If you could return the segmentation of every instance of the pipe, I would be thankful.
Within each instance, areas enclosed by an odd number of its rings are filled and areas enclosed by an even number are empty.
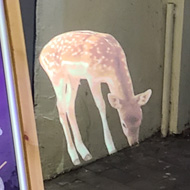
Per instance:
[[[167,6],[166,26],[165,43],[165,47],[164,66],[163,87],[162,102],[162,115],[161,132],[163,137],[166,137],[168,133],[170,116],[170,105],[171,87],[171,83],[172,67],[173,47],[174,26],[174,11],[175,5],[172,3],[168,3]]]
[[[170,129],[169,130],[170,134],[179,134],[180,132],[178,128],[178,124],[179,110],[180,112],[179,107],[180,106],[179,97],[180,93],[184,93],[179,91],[181,86],[180,85],[181,75],[182,55],[182,44],[183,36],[184,16],[184,10],[185,4],[184,6],[185,1],[181,1],[176,5],[175,14],[175,19],[173,47],[173,58],[172,69],[171,88],[171,92],[170,103],[171,101],[170,110],[170,120],[169,125]]]

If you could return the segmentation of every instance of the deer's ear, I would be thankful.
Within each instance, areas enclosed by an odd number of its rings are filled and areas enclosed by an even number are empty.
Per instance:
[[[108,97],[109,102],[113,108],[117,109],[121,108],[121,106],[120,99],[116,96],[110,93],[109,92]]]
[[[149,100],[152,94],[152,90],[150,89],[142,93],[135,96],[136,99],[138,104],[141,106],[145,105]]]

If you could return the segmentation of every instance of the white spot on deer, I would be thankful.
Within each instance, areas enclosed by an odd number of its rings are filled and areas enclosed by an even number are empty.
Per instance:
[[[73,36],[73,33],[67,33],[68,36],[71,37]]]
[[[89,44],[94,44],[94,41],[88,40],[85,42],[91,43]]]
[[[108,47],[106,51],[106,53],[110,53],[110,48]]]
[[[97,48],[97,53],[100,54],[101,54],[100,50],[101,49]]]
[[[78,52],[74,52],[73,54],[72,52],[72,56],[74,56],[78,54]]]
[[[62,49],[62,48],[61,46],[58,50],[58,54]]]
[[[60,36],[57,40],[58,42],[61,41],[62,38]]]
[[[121,61],[124,62],[126,61],[125,58],[122,58]]]
[[[53,44],[52,43],[51,48],[54,48],[56,46]]]
[[[61,41],[61,45],[63,45],[64,41],[62,39]]]
[[[52,56],[55,57],[55,53],[53,53]]]

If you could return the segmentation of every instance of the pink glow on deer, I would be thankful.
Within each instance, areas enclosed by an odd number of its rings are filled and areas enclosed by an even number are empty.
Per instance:
[[[57,36],[50,41],[43,49],[40,56],[40,61],[41,65],[49,77],[51,81],[55,91],[57,99],[57,106],[62,126],[66,137],[68,152],[71,158],[72,162],[76,165],[80,164],[78,152],[85,161],[90,160],[92,157],[90,153],[84,144],[77,123],[75,113],[75,100],[77,95],[77,91],[82,78],[87,80],[93,96],[96,105],[98,109],[102,120],[105,143],[109,154],[116,152],[116,149],[108,125],[106,117],[106,109],[101,90],[101,83],[107,83],[110,91],[108,95],[108,100],[113,108],[117,109],[120,119],[122,128],[124,133],[127,138],[130,146],[131,145],[138,143],[139,129],[142,119],[142,112],[141,107],[147,103],[152,93],[151,89],[139,95],[134,95],[133,87],[126,60],[125,53],[115,38],[108,34],[100,33],[89,31],[73,31]],[[71,132],[66,118],[68,117],[71,126]],[[73,134],[74,142],[71,133]]]

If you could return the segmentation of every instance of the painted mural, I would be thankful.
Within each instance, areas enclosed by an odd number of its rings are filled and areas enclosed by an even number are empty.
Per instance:
[[[141,107],[146,104],[151,96],[152,92],[150,89],[141,94],[135,95],[132,82],[128,68],[125,54],[122,48],[116,39],[112,36],[108,34],[94,32],[92,31],[74,31],[59,35],[52,39],[43,49],[40,56],[40,63],[43,68],[51,80],[57,99],[57,107],[59,114],[60,121],[62,125],[66,139],[68,152],[74,165],[80,164],[78,152],[84,161],[89,161],[92,157],[87,147],[84,145],[76,119],[75,112],[75,100],[77,95],[77,91],[82,78],[87,80],[95,102],[100,114],[102,121],[105,142],[109,155],[117,151],[115,147],[106,117],[106,107],[101,90],[101,83],[105,83],[108,85],[110,92],[108,95],[108,99],[111,106],[117,110],[120,118],[121,126],[130,146],[138,143],[139,133],[139,129],[142,119],[142,111]],[[68,121],[69,121],[71,128],[69,126]]]
[[[9,112],[9,108],[8,104],[6,88],[4,72],[1,48],[0,46],[0,190],[19,190],[18,179],[15,157],[13,141],[11,128],[11,124]]]

